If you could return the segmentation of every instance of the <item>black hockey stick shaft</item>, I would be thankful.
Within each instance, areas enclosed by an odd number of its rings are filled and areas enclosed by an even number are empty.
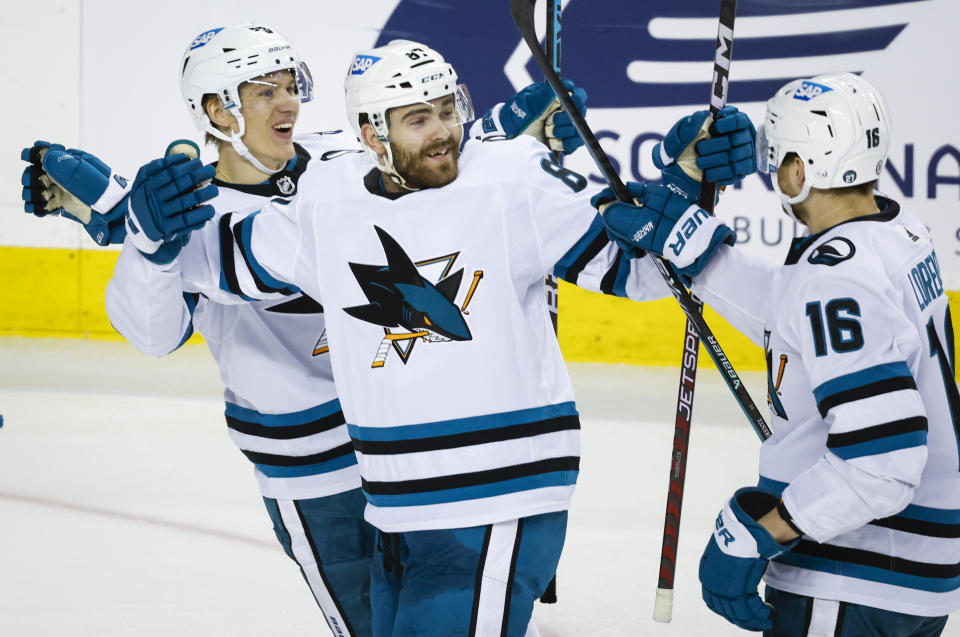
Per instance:
[[[552,69],[559,75],[561,67],[561,0],[547,0],[546,23],[546,35],[545,42],[547,55],[550,59]],[[552,274],[548,274],[545,283],[547,290],[549,311],[555,333],[558,333],[558,312],[559,306],[558,291],[558,279]],[[557,602],[557,579],[555,574],[540,597],[540,603],[552,604]],[[553,151],[551,160],[558,165],[562,165],[563,155],[560,151]]]
[[[619,200],[626,202],[632,201],[632,197],[584,118],[577,109],[558,76],[553,70],[540,47],[535,31],[533,11],[536,0],[510,0],[510,7],[513,18],[532,55],[556,93],[558,99],[584,141],[587,149]],[[743,412],[761,440],[770,436],[770,430],[760,411],[753,401],[719,343],[700,314],[695,303],[667,261],[659,257],[652,259],[686,315],[696,327],[710,355]]]
[[[654,605],[653,620],[661,622],[671,622],[672,616],[673,594],[686,470],[700,340],[698,331],[692,320],[688,318],[685,327],[675,424],[662,543],[658,583]],[[732,54],[733,32],[736,9],[736,0],[721,0],[717,40],[710,99],[710,111],[712,118],[726,105],[728,93],[728,76]],[[699,206],[712,213],[716,197],[716,184],[712,182],[702,182]],[[695,296],[691,297],[702,316],[702,302]]]
[[[546,54],[555,73],[560,74],[561,54],[561,0],[547,0],[546,11],[546,35],[545,42]],[[550,272],[545,278],[546,297],[548,309],[555,334],[558,334],[559,286],[557,277]],[[548,588],[542,599],[546,603],[553,603],[545,600],[555,599],[555,579]],[[553,151],[550,156],[553,163],[562,166],[563,160],[563,155],[561,151]]]

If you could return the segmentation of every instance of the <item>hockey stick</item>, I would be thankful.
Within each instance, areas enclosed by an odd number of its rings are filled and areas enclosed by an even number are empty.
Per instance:
[[[546,16],[547,28],[545,45],[546,51],[551,63],[551,68],[558,74],[560,73],[561,47],[561,0],[547,0],[547,9]],[[555,275],[548,273],[545,280],[547,303],[555,334],[558,333],[558,320],[559,290],[558,281]],[[553,163],[562,165],[563,155],[561,151],[552,151],[551,156]],[[555,579],[546,591],[552,595],[545,593],[544,597],[555,600]]]
[[[660,622],[670,622],[672,618],[673,593],[684,487],[700,339],[693,321],[688,318],[686,322],[671,460],[658,582],[654,603],[653,620]],[[731,61],[736,0],[721,0],[710,106],[711,117],[715,117],[717,113],[727,103],[729,66]],[[709,212],[713,211],[716,193],[716,184],[712,182],[702,182],[699,206]],[[698,313],[702,313],[702,302],[695,296],[691,295]]]
[[[551,63],[551,67],[555,73],[560,74],[561,54],[561,0],[547,0],[545,48]],[[555,334],[558,332],[559,285],[556,276],[550,272],[545,279],[545,284],[547,292],[547,303]],[[557,602],[556,583],[556,575],[554,575],[540,598],[540,603],[551,604]],[[553,151],[552,156],[552,162],[558,165],[562,165],[563,155],[561,151]]]
[[[511,15],[532,55],[556,93],[558,99],[585,143],[587,149],[619,200],[631,201],[632,197],[622,181],[584,118],[577,109],[558,76],[553,70],[541,49],[535,32],[533,10],[536,0],[510,0]],[[686,315],[694,324],[714,362],[742,410],[760,438],[764,439],[771,435],[770,429],[717,340],[702,317],[696,310],[696,304],[667,261],[659,257],[653,257],[654,262]]]

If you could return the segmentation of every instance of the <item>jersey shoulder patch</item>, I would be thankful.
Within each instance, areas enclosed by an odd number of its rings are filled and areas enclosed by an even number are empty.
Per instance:
[[[834,236],[814,246],[809,253],[807,257],[807,261],[812,264],[819,265],[834,266],[852,258],[856,252],[856,248],[854,244],[850,239],[840,236]]]

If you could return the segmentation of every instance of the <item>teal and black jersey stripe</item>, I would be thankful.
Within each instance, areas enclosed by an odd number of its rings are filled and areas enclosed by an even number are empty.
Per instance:
[[[960,589],[960,564],[944,564],[915,561],[871,551],[801,540],[792,550],[777,557],[775,561],[797,567],[820,571],[871,581],[931,592],[945,592]]]
[[[548,487],[575,485],[579,469],[579,455],[570,455],[569,436],[578,434],[580,425],[575,406],[570,402],[541,407],[459,419],[393,427],[362,427],[348,425],[357,453],[370,459],[370,465],[390,467],[378,472],[371,467],[364,470],[363,489],[372,505],[386,507],[427,505],[490,497]],[[554,436],[558,453],[552,456],[532,455],[530,438]],[[440,475],[421,477],[423,468],[429,464],[447,467]],[[477,462],[480,444],[484,461]]]
[[[302,468],[307,467],[316,468],[332,461],[338,461],[330,468],[340,468],[356,463],[352,443],[346,443],[323,452],[302,456],[294,456],[279,454],[274,454],[245,450],[241,450],[245,456],[260,467],[268,466],[268,470],[263,470],[266,475],[276,475],[276,469],[283,467],[291,468],[296,467]],[[349,460],[344,464],[342,460]],[[311,471],[315,473],[319,471]]]
[[[371,482],[363,480],[363,490],[372,495],[419,495],[428,499],[429,503],[465,499],[461,497],[447,499],[441,494],[432,494],[427,493],[479,487],[473,497],[485,497],[518,490],[506,482],[529,478],[527,488],[552,485],[553,481],[546,478],[547,474],[559,472],[577,472],[579,468],[579,457],[561,457],[482,471],[450,475],[432,478],[401,481],[381,482]],[[568,484],[566,481],[556,484]]]
[[[598,214],[589,229],[560,260],[555,266],[554,273],[557,277],[571,283],[576,284],[579,275],[590,261],[596,257],[609,242],[601,217]]]
[[[579,277],[587,267],[610,243],[601,219],[598,215],[588,230],[560,260],[554,267],[554,275],[572,284],[578,284]],[[630,260],[624,254],[622,250],[618,248],[613,263],[601,277],[599,288],[604,294],[612,295],[626,297],[626,282],[630,273]]]
[[[829,434],[827,438],[827,447],[836,455],[845,460],[857,457],[879,454],[906,448],[925,445],[927,438],[927,419],[923,415],[889,422],[844,433]]]
[[[282,478],[299,477],[332,472],[356,464],[356,458],[353,448],[344,431],[342,436],[333,435],[337,429],[346,427],[339,401],[334,400],[303,411],[283,414],[265,414],[227,402],[225,415],[228,427],[231,431],[235,441],[244,455],[266,476]]]
[[[960,538],[960,509],[942,509],[910,504],[897,514],[883,518],[872,520],[867,524],[907,533],[935,538]],[[761,476],[757,487],[774,495],[780,496],[788,484]]]
[[[473,431],[467,431],[447,435],[395,440],[354,440],[356,451],[369,455],[413,453],[446,449],[518,439],[559,431],[580,429],[578,415],[566,415],[554,418]]]
[[[338,409],[331,413],[317,417],[305,422],[300,416],[306,413],[273,415],[261,414],[248,409],[245,414],[239,411],[245,409],[229,403],[226,412],[226,419],[229,428],[248,435],[277,440],[284,440],[298,438],[328,431],[345,423],[343,413]]]
[[[821,416],[825,417],[832,407],[900,390],[917,390],[916,383],[906,362],[899,362],[882,364],[832,379],[814,389],[814,394]]]

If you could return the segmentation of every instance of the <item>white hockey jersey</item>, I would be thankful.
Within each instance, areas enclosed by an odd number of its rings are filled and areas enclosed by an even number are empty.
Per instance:
[[[281,171],[262,184],[250,185],[227,184],[216,180],[220,194],[211,203],[216,211],[213,221],[192,234],[179,259],[162,268],[144,259],[133,245],[124,246],[114,276],[107,287],[106,306],[112,324],[127,340],[149,355],[165,355],[180,346],[196,328],[204,337],[217,363],[225,386],[226,414],[229,436],[253,464],[262,495],[273,498],[296,499],[323,497],[360,487],[360,479],[353,450],[335,390],[326,343],[323,309],[315,300],[287,289],[262,296],[271,300],[239,305],[222,305],[199,291],[182,273],[179,262],[199,259],[210,249],[218,250],[221,232],[230,232],[229,226],[219,223],[225,214],[241,218],[260,208],[272,198],[287,198],[295,194],[299,180],[321,145],[322,134],[298,135],[295,158]]]
[[[954,353],[949,307],[932,242],[924,226],[889,199],[877,197],[880,213],[850,220],[815,235],[796,240],[782,267],[765,266],[735,249],[724,250],[695,282],[696,293],[766,350],[773,436],[761,447],[759,487],[782,496],[785,507],[804,536],[794,549],[772,561],[764,577],[768,584],[792,593],[862,604],[922,616],[940,616],[960,608],[960,398],[954,378]]]
[[[323,303],[334,372],[360,466],[370,522],[388,532],[474,526],[568,508],[579,466],[579,421],[572,390],[547,311],[543,276],[553,269],[570,281],[640,299],[664,297],[669,291],[649,259],[629,261],[606,238],[602,223],[590,206],[585,178],[550,163],[545,146],[523,136],[512,142],[468,143],[460,157],[460,175],[449,185],[396,197],[383,193],[378,174],[365,154],[331,148],[302,175],[299,194],[290,202],[274,201],[259,213],[236,220],[224,246],[222,278],[217,272],[208,283],[252,298],[290,282]],[[352,139],[339,148],[353,148]]]

